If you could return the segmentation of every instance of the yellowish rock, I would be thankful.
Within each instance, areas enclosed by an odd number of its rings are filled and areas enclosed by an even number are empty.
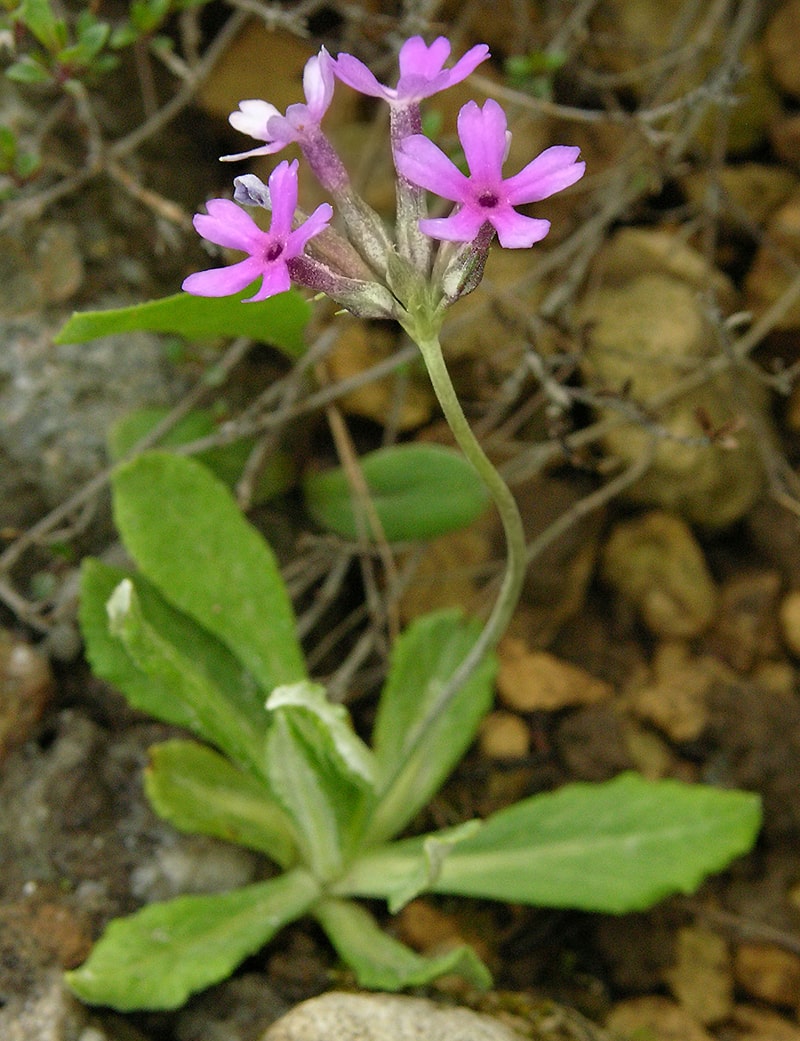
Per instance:
[[[498,648],[499,664],[497,683],[500,698],[507,707],[519,712],[548,711],[570,706],[593,704],[610,698],[614,692],[611,685],[593,676],[581,668],[558,658],[546,651],[530,650],[523,640],[513,637],[505,637]]]
[[[659,996],[644,996],[627,1000],[616,1004],[607,1018],[606,1027],[615,1034],[628,1038],[646,1038],[650,1041],[713,1041],[712,1037],[691,1013],[672,1000]]]
[[[384,424],[390,414],[394,416],[397,429],[404,431],[418,428],[430,419],[434,411],[435,399],[426,376],[412,371],[400,377],[392,375],[366,384],[342,397],[338,402],[343,411]],[[327,373],[332,382],[340,382],[365,371],[390,356],[397,346],[388,327],[346,320],[342,322],[342,330],[333,349],[326,358]]]
[[[0,761],[12,747],[25,742],[30,737],[55,693],[55,681],[47,659],[35,648],[12,632],[0,628]]]
[[[598,393],[597,414],[617,422],[602,438],[607,452],[626,467],[652,455],[650,466],[625,494],[633,500],[665,507],[693,522],[712,528],[727,526],[745,514],[759,497],[765,480],[757,440],[770,430],[763,388],[738,373],[725,371],[688,386],[682,383],[687,375],[700,370],[712,356],[717,339],[697,288],[671,275],[647,273],[619,285],[607,284],[589,293],[580,304],[579,317],[585,327],[587,344],[580,366],[586,385]],[[730,431],[729,436],[708,437],[707,431]]]
[[[723,666],[709,656],[696,657],[691,654],[687,645],[676,641],[661,644],[654,657],[652,675],[648,682],[635,682],[627,692],[627,699],[634,713],[638,718],[655,726],[672,740],[680,743],[697,739],[704,732],[709,720],[707,701],[713,685],[726,674]]]
[[[735,1041],[800,1041],[800,1026],[766,1008],[740,1004],[735,1007],[732,1024],[735,1030]]]
[[[751,997],[776,1005],[796,1008],[800,1002],[800,956],[777,947],[759,944],[743,944],[737,950],[735,956],[735,973],[737,984]]]
[[[605,580],[620,595],[635,605],[648,629],[657,636],[683,638],[696,636],[708,626],[713,617],[717,602],[717,588],[706,564],[703,553],[690,528],[679,517],[659,511],[652,511],[640,517],[618,523],[613,529],[602,552],[602,573]]]
[[[767,24],[763,39],[763,43],[771,75],[782,90],[800,99],[800,64],[797,59],[797,42],[800,37],[800,0],[785,0],[777,8]]]
[[[722,272],[710,267],[704,255],[687,243],[683,238],[668,230],[630,227],[620,229],[603,245],[592,266],[592,277],[606,287],[620,288],[645,275],[666,275],[701,292],[712,289],[724,307],[734,306],[736,299],[736,291],[730,279]]]
[[[795,192],[773,215],[766,228],[766,241],[757,251],[744,283],[746,306],[757,315],[761,315],[779,301],[791,289],[794,277],[787,269],[786,260],[796,263],[800,260],[800,192]],[[782,312],[773,316],[773,328],[777,330],[792,330],[800,328],[800,300],[796,296]]]
[[[733,977],[730,953],[724,939],[714,932],[700,926],[691,925],[679,929],[676,938],[676,957],[674,966],[668,971],[667,978],[672,993],[681,1006],[703,1025],[710,1025],[728,1019],[733,1007]]]
[[[740,164],[723,167],[715,177],[723,194],[720,218],[721,224],[728,229],[741,227],[741,213],[755,225],[762,226],[798,187],[797,175],[784,167],[755,162],[745,162]],[[703,207],[707,192],[712,188],[712,176],[707,169],[698,169],[689,174],[681,183],[690,201],[699,208]]]
[[[779,611],[779,617],[782,635],[787,646],[794,656],[800,657],[800,590],[793,590],[786,594],[781,603]]]
[[[499,760],[522,759],[528,754],[530,747],[530,732],[524,720],[514,713],[502,710],[497,710],[490,713],[482,722],[478,737],[478,742],[481,753],[488,759]]]

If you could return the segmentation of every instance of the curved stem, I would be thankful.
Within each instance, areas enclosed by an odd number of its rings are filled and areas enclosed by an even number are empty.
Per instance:
[[[475,644],[436,697],[426,718],[407,737],[406,752],[413,748],[421,737],[446,710],[453,698],[488,652],[496,646],[508,625],[520,596],[526,569],[526,552],[524,531],[520,514],[513,495],[479,444],[462,410],[445,363],[438,337],[434,336],[417,341],[442,410],[461,450],[476,470],[489,491],[501,517],[507,544],[506,569],[500,591],[491,613]]]

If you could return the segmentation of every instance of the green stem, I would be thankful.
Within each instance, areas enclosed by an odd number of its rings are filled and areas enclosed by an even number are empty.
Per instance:
[[[447,421],[461,450],[476,470],[490,492],[501,518],[507,543],[506,569],[500,591],[491,613],[475,644],[437,696],[425,720],[408,735],[405,751],[408,755],[422,737],[447,709],[454,697],[487,653],[496,646],[506,629],[520,597],[526,569],[526,548],[522,520],[513,495],[479,444],[462,410],[446,366],[438,336],[417,339],[435,392]]]

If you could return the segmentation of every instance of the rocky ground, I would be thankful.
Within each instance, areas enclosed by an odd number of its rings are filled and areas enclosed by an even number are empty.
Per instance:
[[[454,308],[445,333],[448,356],[469,416],[512,485],[525,517],[532,562],[522,603],[501,648],[497,704],[474,747],[420,824],[442,826],[571,780],[604,780],[625,769],[759,792],[765,804],[758,848],[692,897],[670,900],[649,912],[615,917],[419,899],[391,926],[412,947],[428,951],[459,939],[474,942],[495,973],[497,990],[477,996],[449,982],[429,996],[471,1010],[451,1021],[429,1004],[395,1006],[380,998],[311,1006],[307,1019],[285,1021],[270,1038],[508,1038],[637,1038],[736,1041],[800,1041],[800,483],[800,231],[800,3],[607,0],[569,4],[527,3],[406,5],[311,3],[310,38],[290,3],[268,24],[214,3],[197,23],[201,49],[229,34],[191,102],[170,124],[87,172],[80,118],[70,112],[43,131],[48,160],[39,179],[9,196],[0,225],[0,528],[6,547],[0,566],[0,1037],[24,1041],[257,1041],[277,1018],[307,997],[353,986],[318,932],[304,922],[287,930],[232,978],[175,1013],[122,1016],[82,1008],[61,987],[61,970],[80,964],[107,920],[153,899],[229,888],[262,877],[266,866],[254,854],[207,839],[180,835],[152,815],[140,788],[148,747],[170,731],[128,708],[119,694],[92,677],[81,655],[75,616],[77,565],[84,554],[117,554],[105,491],[107,430],[137,406],[200,403],[235,423],[268,387],[292,387],[288,363],[263,347],[232,358],[225,344],[184,344],[145,334],[56,347],[52,338],[72,310],[118,306],[176,291],[183,275],[208,263],[188,220],[206,198],[227,192],[231,173],[215,156],[243,146],[224,119],[243,97],[267,97],[281,107],[297,99],[300,69],[320,43],[359,54],[388,76],[395,42],[420,29],[448,32],[459,52],[476,40],[490,43],[493,62],[434,106],[445,140],[466,97],[496,95],[509,109],[517,165],[553,142],[581,145],[587,178],[546,208],[554,231],[535,253],[494,253],[481,289]],[[326,609],[309,622],[307,648],[319,677],[361,690],[364,719],[384,660],[385,610],[352,618],[363,596],[359,549],[318,534],[295,493],[251,513],[277,546],[302,616],[325,581]],[[300,396],[327,386],[359,451],[400,438],[444,439],[427,382],[408,362],[398,330],[333,316],[320,307],[311,334],[313,344],[332,341],[325,367]],[[373,578],[402,622],[444,603],[485,611],[503,555],[500,533],[490,513],[470,528],[395,557],[402,596],[366,554]],[[147,124],[143,67],[162,106],[180,91],[174,74],[138,55],[93,90],[92,102],[108,147]],[[377,209],[390,211],[391,191],[380,111],[343,96],[331,111],[331,128]],[[325,409],[311,408],[270,435],[293,447],[299,473],[336,458]],[[32,135],[55,99],[5,85],[3,101],[15,125]],[[554,60],[522,70],[503,60],[545,50]],[[188,23],[175,21],[174,36],[185,47]],[[317,188],[302,186],[311,209]]]

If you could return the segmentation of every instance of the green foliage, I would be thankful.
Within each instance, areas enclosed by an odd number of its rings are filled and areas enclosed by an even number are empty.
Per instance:
[[[553,78],[565,63],[567,57],[563,52],[541,51],[535,51],[522,55],[511,55],[505,59],[504,70],[510,84],[517,89],[546,100],[551,100],[553,95]]]
[[[296,636],[294,612],[270,547],[244,518],[226,488],[199,463],[164,452],[152,452],[118,468],[113,480],[115,523],[126,546],[142,573],[156,586],[164,598],[225,644],[254,678],[265,695],[276,686],[307,678],[302,652]]]
[[[405,841],[390,841],[430,799],[467,747],[491,702],[495,662],[488,657],[435,721],[428,717],[439,692],[473,645],[480,627],[452,612],[439,612],[412,623],[394,648],[369,747],[354,731],[346,708],[330,703],[321,687],[306,677],[290,603],[269,547],[239,512],[227,488],[196,461],[155,451],[119,467],[113,483],[115,515],[122,538],[139,571],[131,575],[90,560],[84,565],[81,618],[89,658],[96,673],[119,687],[134,706],[187,729],[203,742],[175,739],[153,749],[144,787],[155,810],[178,828],[241,843],[270,857],[285,873],[234,892],[178,898],[113,922],[83,965],[66,976],[81,999],[122,1009],[174,1009],[192,993],[222,979],[285,924],[304,914],[314,916],[362,985],[392,990],[427,984],[443,974],[457,972],[477,986],[489,986],[491,976],[473,951],[466,947],[425,959],[386,934],[353,897],[382,897],[393,911],[417,894],[427,891],[547,905],[621,911],[642,908],[671,892],[686,892],[750,847],[759,824],[759,802],[754,796],[626,775],[604,785],[573,785],[523,801],[488,818]]]
[[[152,431],[170,413],[168,408],[153,407],[140,409],[125,416],[113,425],[109,434],[109,453],[114,462],[122,461],[138,442]],[[247,461],[256,443],[254,438],[243,438],[234,442],[205,450],[194,455],[195,459],[203,464],[228,487],[233,489],[242,477]],[[253,505],[260,505],[282,494],[292,487],[295,477],[293,461],[287,452],[275,451],[266,461],[260,472],[253,494]],[[197,409],[182,417],[159,441],[159,448],[174,448],[187,445],[215,434],[218,428],[212,411]]]
[[[760,824],[760,805],[757,796],[740,791],[725,791],[671,780],[650,781],[628,772],[602,784],[573,783],[557,791],[528,798],[490,816],[474,831],[461,836],[441,833],[452,846],[426,887],[431,891],[538,905],[617,913],[644,909],[673,892],[692,893],[706,875],[722,868],[752,845]],[[364,855],[337,888],[340,894],[386,898],[398,905],[397,893],[403,893],[433,835],[389,844]]]
[[[360,465],[384,534],[391,541],[420,540],[433,538],[468,525],[488,507],[488,492],[473,466],[458,452],[440,445],[418,443],[389,447],[369,453],[360,460]],[[355,539],[359,533],[358,511],[345,470],[338,468],[307,477],[303,487],[308,508],[318,523],[344,537]],[[364,528],[369,529],[368,518],[363,517]]]
[[[225,757],[205,746],[189,740],[170,740],[151,749],[151,760],[145,775],[145,789],[149,800],[159,815],[181,831],[207,835],[265,853],[283,868],[291,866],[297,859],[295,829],[276,802],[271,801],[264,785],[235,766]]]
[[[83,8],[72,22],[57,14],[51,0],[23,0],[11,14],[12,23],[28,31],[33,40],[32,45],[4,72],[9,79],[28,85],[51,85],[68,89],[73,81],[89,80],[116,67],[116,58],[106,50],[112,33],[111,25],[98,19],[90,9]]]
[[[266,300],[241,306],[242,299],[253,292],[249,287],[237,295],[221,298],[203,298],[181,293],[162,299],[122,308],[100,311],[76,313],[68,320],[55,339],[56,343],[80,343],[110,335],[118,335],[133,331],[146,331],[177,334],[188,339],[205,341],[221,337],[242,336],[277,347],[291,358],[299,357],[305,350],[304,333],[310,314],[309,306],[300,293],[292,290]]]
[[[242,960],[262,947],[282,926],[308,912],[319,896],[319,886],[308,872],[296,868],[276,878],[221,894],[186,896],[149,906],[130,916],[112,922],[82,967],[65,975],[68,985],[85,1002],[108,1005],[122,1012],[141,1008],[172,1009],[181,1006],[191,994],[227,977]]]
[[[15,185],[21,185],[35,176],[41,167],[41,157],[36,153],[27,151],[12,128],[8,126],[0,126],[0,177],[8,178]],[[6,189],[0,187],[0,199],[9,193]]]
[[[4,71],[7,77],[22,84],[61,87],[69,91],[78,83],[88,85],[117,67],[119,60],[115,52],[142,41],[154,50],[172,49],[172,39],[160,33],[171,15],[190,7],[203,6],[209,0],[135,0],[127,6],[126,17],[114,24],[99,19],[87,5],[75,14],[61,14],[61,8],[50,0],[22,0],[15,5],[7,1],[10,23],[18,30],[26,31],[30,39],[23,38],[18,58]]]

